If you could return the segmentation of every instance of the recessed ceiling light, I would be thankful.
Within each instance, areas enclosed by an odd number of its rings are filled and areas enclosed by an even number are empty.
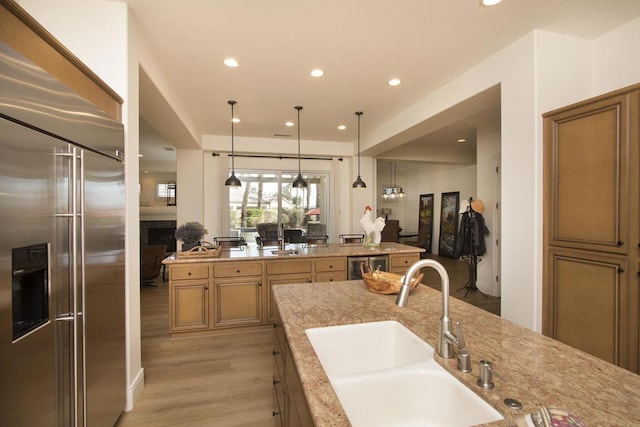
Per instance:
[[[388,85],[393,86],[397,86],[401,84],[402,83],[400,79],[395,78],[388,81]]]
[[[492,6],[496,5],[502,1],[500,0],[481,0],[481,4],[484,6]]]
[[[143,170],[145,171],[142,173],[147,174],[150,172],[148,170]]]
[[[235,123],[239,123],[240,121],[240,119],[235,117],[233,119],[232,117],[232,122]]]
[[[223,61],[226,66],[234,68],[239,66],[239,63],[233,58],[227,58]]]
[[[459,143],[464,143],[468,141],[464,138],[459,138],[461,139],[457,139],[458,144]]]
[[[142,158],[144,155],[143,154],[139,154],[139,158]]]
[[[323,70],[319,69],[315,69],[310,72],[311,76],[316,77],[322,77],[324,74]]]
[[[345,130],[346,128],[346,126],[344,125],[339,125],[338,128],[340,130]]]
[[[290,121],[289,121],[285,123],[285,126],[289,127],[293,127],[294,125],[294,123]]]

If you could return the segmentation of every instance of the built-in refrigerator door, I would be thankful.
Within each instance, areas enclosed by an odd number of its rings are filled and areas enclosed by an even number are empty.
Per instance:
[[[60,415],[56,403],[57,387],[56,378],[68,377],[69,371],[56,374],[56,365],[69,354],[56,354],[57,316],[63,313],[68,283],[67,261],[58,262],[58,257],[65,258],[60,247],[65,245],[68,234],[67,220],[56,216],[55,199],[67,195],[65,172],[56,170],[60,164],[58,154],[68,152],[69,145],[0,117],[0,236],[0,336],[0,376],[2,383],[0,390],[0,425],[16,427],[47,426],[57,426]],[[46,293],[48,297],[46,319],[34,328],[23,334],[14,335],[13,326],[20,310],[29,315],[29,309],[40,301],[32,295],[20,301],[20,293],[25,285],[17,277],[23,269],[18,267],[12,272],[12,264],[16,265],[20,251],[15,248],[47,246]],[[64,236],[60,242],[56,236]],[[66,326],[68,334],[68,322],[63,322]]]
[[[0,41],[0,213],[0,351],[0,426],[23,427],[112,426],[124,407],[125,386],[124,271],[124,198],[123,167],[114,150],[123,150],[123,127],[52,76]],[[38,258],[43,246],[48,250],[48,318],[16,340],[12,303],[14,288],[20,290],[20,280],[12,280],[12,254],[31,253]],[[25,310],[28,319],[36,318]]]
[[[83,277],[84,309],[84,330],[86,401],[86,425],[93,427],[111,427],[116,421],[124,407],[125,370],[125,295],[124,270],[125,266],[124,245],[124,170],[121,162],[85,149],[82,153],[82,214],[84,230],[82,243],[84,267]]]

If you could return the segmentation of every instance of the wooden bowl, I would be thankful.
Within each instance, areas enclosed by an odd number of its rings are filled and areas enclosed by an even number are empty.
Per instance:
[[[362,278],[370,292],[381,294],[397,294],[402,286],[402,276],[397,274],[377,270],[364,273],[363,262],[360,267]],[[410,287],[412,289],[416,287],[421,281],[423,277],[422,273],[416,278],[412,279]]]

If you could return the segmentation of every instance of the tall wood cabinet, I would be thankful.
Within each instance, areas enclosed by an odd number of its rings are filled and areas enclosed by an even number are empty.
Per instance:
[[[640,180],[640,84],[629,87],[544,114],[544,244],[543,333],[558,340],[634,372],[639,373],[639,326]]]

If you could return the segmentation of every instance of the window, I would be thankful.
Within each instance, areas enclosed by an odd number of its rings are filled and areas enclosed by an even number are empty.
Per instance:
[[[156,199],[166,199],[169,194],[169,184],[165,182],[156,182]]]
[[[256,230],[256,223],[282,223],[286,229],[299,229],[305,232],[308,223],[327,223],[328,201],[328,174],[311,174],[303,176],[309,186],[303,189],[293,188],[292,184],[297,174],[292,172],[252,172],[248,171],[240,172],[236,171],[236,175],[242,183],[242,187],[229,187],[230,230],[232,236],[242,236],[249,242],[255,242]]]

